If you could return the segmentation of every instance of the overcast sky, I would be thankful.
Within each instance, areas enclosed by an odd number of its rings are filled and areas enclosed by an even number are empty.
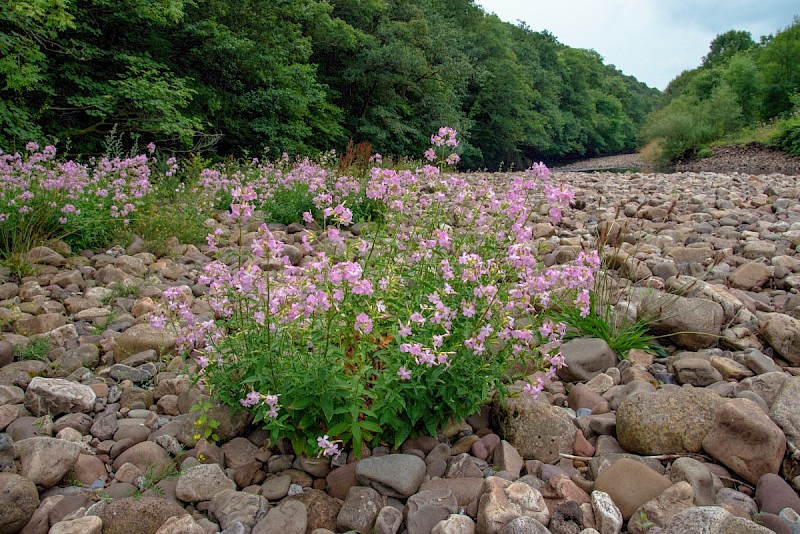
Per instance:
[[[750,31],[756,41],[763,35],[775,33],[790,24],[794,15],[800,15],[800,3],[796,0],[475,0],[477,4],[508,22],[525,21],[533,31],[549,30],[564,44],[572,47],[593,49],[603,56],[606,62],[650,85],[663,90],[670,81],[684,70],[698,66],[715,36],[731,29]]]

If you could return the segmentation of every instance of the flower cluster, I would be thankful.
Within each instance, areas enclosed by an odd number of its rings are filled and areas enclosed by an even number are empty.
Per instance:
[[[364,190],[367,197],[388,207],[384,221],[364,228],[358,237],[345,230],[353,215],[342,200],[355,188],[347,177],[333,178],[302,161],[293,168],[282,168],[272,183],[303,175],[303,184],[324,204],[323,217],[334,224],[292,235],[291,244],[309,254],[299,267],[288,261],[286,235],[263,224],[253,233],[255,206],[261,196],[260,171],[242,174],[230,192],[229,222],[250,230],[247,241],[234,231],[226,244],[223,231],[210,235],[208,251],[219,258],[208,264],[198,282],[209,286],[205,298],[214,316],[193,316],[188,296],[176,291],[163,292],[164,307],[153,324],[170,324],[180,329],[179,346],[200,364],[206,385],[220,398],[256,411],[275,438],[288,437],[299,452],[320,448],[326,456],[336,455],[349,442],[358,455],[363,444],[385,439],[398,444],[413,432],[433,432],[450,418],[472,414],[491,393],[504,394],[511,369],[538,369],[539,374],[519,375],[528,394],[537,395],[565,361],[559,350],[566,328],[547,319],[542,310],[565,292],[575,292],[575,305],[583,309],[599,263],[596,252],[583,252],[571,264],[544,268],[538,258],[541,242],[533,237],[542,204],[565,208],[573,196],[564,186],[551,183],[548,169],[540,163],[498,187],[483,180],[469,181],[428,166],[410,172],[374,167]],[[443,129],[431,139],[437,149],[458,147],[455,130]],[[277,411],[277,396],[262,395],[262,391],[279,391],[284,405]]]

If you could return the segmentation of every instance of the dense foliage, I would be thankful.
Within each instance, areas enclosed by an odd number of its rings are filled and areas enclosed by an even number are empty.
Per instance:
[[[699,67],[682,73],[671,82],[664,92],[659,108],[649,118],[643,130],[642,140],[646,142],[657,140],[660,150],[660,158],[665,161],[675,160],[694,155],[705,145],[718,140],[733,137],[744,129],[754,129],[767,123],[768,136],[763,140],[788,152],[800,155],[800,123],[798,119],[800,83],[800,19],[796,18],[791,25],[775,35],[762,37],[757,44],[748,32],[732,30],[719,35],[712,41],[709,52]]]
[[[70,154],[101,154],[103,138],[117,124],[119,131],[139,135],[142,143],[156,142],[160,147],[195,153],[214,147],[219,154],[250,155],[308,154],[329,147],[344,148],[348,140],[371,142],[375,151],[395,156],[420,154],[427,144],[428,133],[445,123],[455,126],[463,140],[462,166],[471,168],[526,165],[530,162],[622,151],[633,148],[637,130],[659,93],[605,63],[595,52],[564,47],[551,35],[502,22],[467,0],[106,0],[7,0],[0,9],[0,147],[9,152],[21,149],[28,140],[51,143]]]

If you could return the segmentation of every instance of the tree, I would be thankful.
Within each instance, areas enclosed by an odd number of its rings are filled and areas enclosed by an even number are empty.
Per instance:
[[[727,32],[718,35],[711,41],[709,53],[702,60],[703,66],[712,68],[724,64],[737,53],[746,50],[757,45],[752,38],[750,32],[732,29]]]

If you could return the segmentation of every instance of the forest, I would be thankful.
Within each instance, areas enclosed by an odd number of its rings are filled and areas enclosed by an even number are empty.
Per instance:
[[[709,155],[715,145],[757,143],[777,148],[800,157],[800,18],[796,17],[789,26],[773,35],[761,36],[757,42],[747,31],[731,30],[719,35],[711,42],[708,53],[697,68],[685,71],[671,81],[642,129],[641,142],[655,145],[656,156],[662,163]]]
[[[60,153],[78,158],[102,154],[104,140],[112,130],[143,146],[151,142],[177,155],[206,154],[215,157],[276,157],[283,153],[306,155],[333,148],[342,151],[349,141],[370,143],[373,151],[396,157],[417,157],[430,143],[430,133],[445,125],[456,128],[461,139],[461,169],[523,168],[535,160],[555,161],[634,150],[644,120],[659,102],[660,92],[624,74],[592,50],[570,48],[550,34],[499,20],[468,0],[7,0],[0,9],[0,147],[7,152],[20,151],[28,141],[56,144]],[[703,86],[713,93],[716,65],[707,74],[674,81],[666,96],[672,101],[662,112],[690,97],[680,85]],[[747,110],[754,118],[785,109],[788,104],[781,99],[774,109]],[[737,61],[737,72],[745,72],[760,60],[749,56]],[[734,79],[724,94],[731,98],[739,88]]]

